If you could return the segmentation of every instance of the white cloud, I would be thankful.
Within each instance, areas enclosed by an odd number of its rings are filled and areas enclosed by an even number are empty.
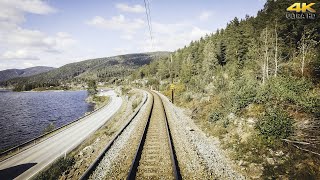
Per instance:
[[[114,30],[118,30],[128,32],[134,32],[138,29],[142,28],[145,24],[143,20],[141,19],[135,18],[137,19],[126,19],[124,15],[120,15],[118,16],[114,16],[109,19],[106,19],[100,16],[95,16],[95,17],[86,23],[89,25],[90,25],[101,28],[106,29]]]
[[[2,61],[0,68],[17,66],[22,67],[31,66],[30,61],[41,60],[45,56],[47,60],[48,53],[60,53],[65,51],[77,42],[67,33],[63,32],[59,32],[53,35],[49,35],[38,30],[23,28],[22,29],[21,24],[26,21],[25,16],[28,13],[43,15],[55,12],[57,11],[44,1],[38,0],[0,0],[0,61]],[[6,61],[6,65],[2,64]]]
[[[20,23],[24,21],[25,20],[24,15],[24,13],[42,14],[46,14],[51,13],[57,11],[44,2],[40,0],[0,0],[0,21],[4,21],[16,23]]]
[[[21,50],[13,51],[7,51],[0,56],[1,59],[10,60],[39,60],[39,58],[35,56],[32,56],[28,50],[26,49],[19,49]]]
[[[128,4],[122,3],[118,3],[117,5],[116,3],[116,8],[120,10],[120,11],[134,13],[141,13],[145,12],[145,8],[144,7],[140,5],[136,5],[130,6]]]
[[[206,21],[212,16],[212,12],[210,11],[205,11],[201,12],[201,14],[199,16],[199,20],[202,21]]]
[[[197,40],[206,35],[210,33],[210,31],[206,29],[202,29],[196,26],[186,23],[168,24],[155,22],[153,28],[154,26],[154,38],[152,43],[150,39],[150,38],[144,41],[139,41],[139,46],[141,47],[141,51],[154,51],[158,50],[167,51],[173,51],[184,46],[189,44],[192,40]],[[149,37],[147,34],[146,33],[146,37]],[[153,48],[152,46],[153,43]]]
[[[17,27],[17,28],[12,30],[8,32],[2,32],[0,35],[0,41],[6,48],[15,49],[21,49],[21,48],[33,50],[35,52],[43,51],[48,52],[61,52],[65,49],[73,45],[76,41],[72,39],[72,37],[68,34],[64,32],[59,32],[55,35],[53,36],[49,36],[44,33],[37,30],[30,30]]]

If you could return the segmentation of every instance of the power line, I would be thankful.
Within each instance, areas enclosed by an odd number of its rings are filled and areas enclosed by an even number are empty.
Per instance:
[[[153,33],[153,30],[151,17],[150,4],[149,0],[146,0],[149,14],[149,19],[150,23],[151,27],[150,25],[151,33]]]
[[[152,28],[151,20],[150,11],[149,2],[148,0],[144,0],[144,4],[145,6],[147,19],[149,31],[151,41],[151,45],[153,48],[153,43]]]

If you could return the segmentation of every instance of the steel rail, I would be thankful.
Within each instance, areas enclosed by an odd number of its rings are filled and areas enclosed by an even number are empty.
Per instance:
[[[153,111],[154,101],[155,98],[153,96],[153,101],[152,106],[148,119],[147,123],[144,130],[143,136],[142,136],[137,150],[134,158],[131,165],[127,178],[127,180],[131,180],[136,179],[136,175],[138,170],[139,162],[141,158],[142,153],[145,142],[148,129],[150,122],[151,116]],[[180,170],[179,168],[177,159],[174,148],[172,137],[170,130],[169,123],[168,125],[167,113],[164,106],[163,102],[161,98],[157,93],[153,92],[150,93],[154,96],[158,96],[161,102],[162,106],[164,110],[166,128],[168,139],[169,146],[170,150],[170,155],[172,164],[173,174],[175,179],[178,180],[182,179],[181,177]]]
[[[80,178],[80,180],[84,180],[89,179],[90,176],[95,170],[100,163],[103,158],[109,149],[111,148],[115,141],[123,132],[129,125],[137,115],[140,111],[143,105],[147,102],[148,96],[149,95],[146,95],[146,99],[144,101],[140,106],[136,112],[134,113],[130,119],[125,125],[115,136],[107,145],[103,150],[98,156],[95,160],[88,168],[85,172]]]

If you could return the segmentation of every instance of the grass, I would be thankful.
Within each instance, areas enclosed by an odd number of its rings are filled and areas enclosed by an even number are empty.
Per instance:
[[[135,110],[142,101],[142,96],[140,95],[139,97],[138,95],[132,103],[132,110]]]
[[[319,87],[312,85],[311,82],[303,78],[289,77],[280,77],[276,78],[271,78],[266,84],[262,85],[255,83],[253,79],[237,79],[229,82],[224,85],[223,90],[219,89],[213,90],[208,101],[202,101],[202,98],[209,95],[202,92],[193,92],[185,90],[179,91],[175,94],[175,104],[192,110],[191,116],[197,125],[207,134],[216,137],[220,140],[221,147],[227,151],[231,158],[237,162],[243,162],[238,167],[247,177],[258,177],[264,179],[318,179],[320,176],[320,157],[300,150],[280,139],[286,138],[294,139],[297,134],[306,134],[306,137],[315,135],[308,133],[313,131],[301,128],[296,124],[303,124],[304,121],[312,122],[319,113],[320,98]],[[170,91],[167,86],[162,86],[162,92],[169,98],[171,98]],[[236,117],[230,118],[231,113]]]
[[[82,161],[86,164],[89,164],[93,162],[100,152],[112,137],[118,130],[120,121],[121,122],[126,111],[128,108],[126,103],[124,103],[121,108],[120,112],[110,119],[104,126],[97,130],[94,134],[89,137],[82,143],[72,151],[68,154],[66,159],[61,158],[53,163],[46,169],[38,174],[34,179],[59,179],[64,172],[67,176],[71,171],[75,172],[76,171],[73,167],[77,162],[79,153],[86,147],[91,146],[95,143],[98,138],[100,139],[98,147],[95,148],[93,154],[89,157]],[[81,175],[86,170],[87,166],[82,164],[78,169]],[[80,177],[75,177],[71,177],[77,179]],[[102,100],[105,101],[107,100]]]
[[[55,128],[55,126],[52,122],[46,126],[43,131],[43,135],[44,134],[48,133],[54,130]]]
[[[109,102],[110,98],[111,97],[105,96],[99,96],[95,95],[91,95],[87,97],[86,101],[89,103],[95,104],[94,105],[94,109],[97,109],[105,105]]]
[[[58,159],[58,160],[54,162],[52,166],[45,171],[42,172],[37,175],[32,179],[36,180],[54,180],[59,178],[62,172],[66,171],[67,169],[75,163],[74,158],[69,155],[65,158],[63,157]]]

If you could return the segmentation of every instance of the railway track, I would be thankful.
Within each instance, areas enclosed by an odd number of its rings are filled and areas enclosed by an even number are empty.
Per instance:
[[[168,127],[167,117],[162,101],[158,94],[152,92],[153,96],[153,104],[147,124],[142,137],[134,159],[131,166],[127,179],[181,179],[172,141],[172,139],[169,126]]]
[[[142,136],[139,137],[139,141],[136,145],[136,147],[131,147],[127,149],[132,149],[134,155],[131,161],[130,167],[125,170],[126,175],[126,179],[130,180],[133,179],[181,179],[180,171],[178,165],[173,144],[169,124],[168,126],[167,116],[162,100],[158,94],[154,92],[149,92],[152,96],[152,104],[149,110],[147,119],[139,119],[140,123],[146,122],[144,124],[143,132],[141,132]],[[82,177],[81,179],[89,179],[91,173],[93,173],[98,165],[103,158],[103,154],[106,154],[108,150],[112,148],[113,143],[109,143],[108,147],[106,149],[97,160],[93,163]],[[112,141],[113,142],[119,137],[131,121],[130,121]],[[123,178],[122,176],[117,178]],[[107,179],[109,177],[104,177]],[[119,167],[115,167],[116,169]]]

